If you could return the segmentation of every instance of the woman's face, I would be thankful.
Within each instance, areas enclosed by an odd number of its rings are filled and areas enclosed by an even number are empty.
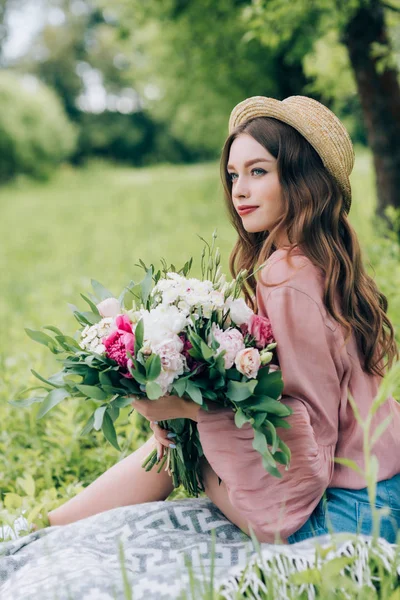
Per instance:
[[[249,134],[241,133],[233,142],[230,149],[227,171],[232,182],[232,199],[235,209],[241,218],[244,229],[249,232],[256,232],[269,231],[283,213],[283,207],[280,184],[277,169],[277,160],[260,144]],[[241,214],[240,209],[246,206],[258,206],[254,211]],[[283,240],[285,244],[287,239]]]

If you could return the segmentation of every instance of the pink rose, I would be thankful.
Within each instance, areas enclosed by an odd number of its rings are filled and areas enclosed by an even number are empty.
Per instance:
[[[222,350],[226,350],[224,357],[224,363],[226,370],[233,366],[237,353],[241,350],[245,348],[242,332],[237,329],[229,328],[225,330],[221,330],[214,322],[212,325],[212,331],[214,338],[218,341],[220,345],[216,352],[220,354]],[[211,338],[208,342],[211,343]]]
[[[274,338],[271,325],[270,320],[260,315],[253,314],[250,320],[248,328],[248,333],[254,337],[256,341],[256,347],[260,349],[265,348],[268,344],[273,342]]]
[[[246,376],[248,378],[256,378],[261,364],[261,360],[259,351],[257,349],[249,347],[239,351],[235,359],[235,364],[239,372]]]
[[[108,298],[97,304],[97,308],[99,312],[102,317],[116,317],[121,311],[121,307],[119,301],[115,298]]]
[[[135,337],[132,329],[132,325],[127,315],[118,315],[115,321],[116,325],[116,329],[111,332],[106,338],[103,338],[102,342],[106,349],[106,355],[111,359],[116,361],[123,368],[127,369],[128,363],[131,365],[131,359],[128,359],[127,352],[128,350],[134,356],[134,351]],[[126,376],[130,377],[130,374]]]

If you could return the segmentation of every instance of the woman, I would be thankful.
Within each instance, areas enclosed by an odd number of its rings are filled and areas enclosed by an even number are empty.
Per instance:
[[[167,499],[173,488],[168,472],[144,471],[140,464],[156,444],[161,457],[163,447],[173,444],[170,435],[158,426],[160,419],[187,418],[196,420],[205,456],[203,469],[207,495],[229,520],[248,534],[252,528],[260,542],[273,542],[278,539],[291,543],[330,531],[371,533],[371,513],[364,474],[362,429],[355,418],[347,396],[350,391],[363,417],[367,414],[386,368],[398,357],[393,328],[387,316],[387,300],[364,270],[358,240],[347,218],[351,203],[349,176],[354,162],[353,146],[345,128],[333,113],[313,99],[296,95],[281,101],[256,95],[238,104],[231,113],[228,136],[222,152],[221,169],[229,215],[239,235],[229,263],[234,276],[241,267],[251,269],[266,261],[258,279],[250,278],[245,297],[251,307],[270,319],[277,346],[277,355],[284,383],[282,401],[292,407],[291,429],[279,432],[292,451],[291,467],[278,480],[264,470],[259,454],[252,447],[253,432],[249,423],[237,430],[232,411],[211,406],[208,413],[193,402],[168,395],[156,402],[143,399],[133,399],[133,407],[150,421],[154,434],[142,447],[103,474],[84,491],[49,514],[50,525],[65,524],[114,507]],[[390,414],[391,422],[372,450],[379,460],[377,506],[389,506],[390,514],[381,521],[381,536],[394,543],[400,519],[400,405],[390,396],[374,416],[373,429]],[[335,457],[353,460],[360,469],[356,471],[334,461]]]

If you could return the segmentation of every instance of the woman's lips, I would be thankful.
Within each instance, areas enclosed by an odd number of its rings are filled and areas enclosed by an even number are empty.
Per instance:
[[[252,212],[258,208],[258,206],[252,206],[250,207],[238,208],[238,211],[240,215],[244,215],[248,214]]]

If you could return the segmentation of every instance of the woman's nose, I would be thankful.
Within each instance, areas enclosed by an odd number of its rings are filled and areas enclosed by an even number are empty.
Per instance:
[[[248,197],[249,193],[248,186],[243,179],[237,179],[234,186],[233,190],[233,194],[235,198]]]

